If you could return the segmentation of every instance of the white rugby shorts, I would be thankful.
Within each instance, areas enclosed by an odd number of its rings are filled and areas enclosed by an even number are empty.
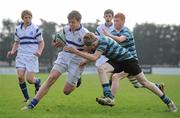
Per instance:
[[[38,57],[34,55],[30,55],[18,54],[16,57],[16,68],[19,69],[23,69],[29,72],[34,72],[35,73],[39,72],[39,66]]]
[[[59,53],[57,58],[55,62],[54,61],[54,65],[52,69],[52,70],[56,70],[60,72],[61,74],[65,72],[68,72],[67,82],[72,85],[75,86],[76,86],[77,82],[81,75],[84,69],[85,68],[81,68],[80,69],[79,64],[82,60],[83,62],[83,58],[74,54],[62,51],[62,52]]]

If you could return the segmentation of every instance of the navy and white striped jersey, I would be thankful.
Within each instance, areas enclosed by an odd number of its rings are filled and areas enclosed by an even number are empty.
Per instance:
[[[42,33],[39,28],[35,25],[31,23],[30,25],[25,28],[23,25],[25,24],[23,23],[21,23],[21,24],[17,26],[15,33],[15,41],[18,41],[20,45],[19,44],[18,50],[18,54],[26,54],[30,55],[34,54],[37,50],[39,46],[39,42],[43,40],[42,35]]]
[[[128,49],[129,53],[130,51],[131,53],[137,61],[138,59],[136,50],[134,36],[133,35],[127,27],[124,27],[118,32],[115,30],[112,31],[111,34],[117,36],[123,36],[121,35],[126,36],[127,39],[125,41],[121,42],[119,42],[120,45],[125,48]]]
[[[104,36],[100,36],[102,37],[99,37],[98,42],[98,46],[96,50],[102,52],[102,54],[106,56],[107,58],[119,61],[121,61],[133,58],[133,55],[125,48],[120,45],[115,41],[110,39],[110,38]]]
[[[103,35],[103,29],[104,29],[110,32],[114,29],[114,25],[112,24],[111,26],[107,26],[104,22],[103,24],[100,24],[96,29],[95,33],[98,37],[99,36]]]
[[[76,29],[77,30],[73,32],[71,31],[69,26],[67,26],[69,25],[65,26],[63,30],[64,30],[64,32],[66,39],[66,43],[68,46],[72,46],[79,50],[83,50],[84,43],[83,38],[86,33],[89,32],[88,30],[81,25],[80,28]]]

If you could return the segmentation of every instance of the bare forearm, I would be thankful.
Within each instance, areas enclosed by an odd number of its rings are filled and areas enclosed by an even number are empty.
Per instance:
[[[115,36],[111,34],[108,36],[117,42],[120,42],[118,43],[125,41],[126,39],[126,37],[124,36]]]
[[[85,58],[86,59],[90,60],[91,61],[96,61],[98,58],[93,55],[95,54],[91,54],[86,52],[78,51],[77,49],[76,54],[78,55]]]
[[[15,41],[11,50],[11,53],[14,54],[16,52],[19,45],[19,42],[16,41],[16,43]]]
[[[44,40],[42,40],[39,45],[39,48],[38,49],[41,54],[43,50],[45,45]]]

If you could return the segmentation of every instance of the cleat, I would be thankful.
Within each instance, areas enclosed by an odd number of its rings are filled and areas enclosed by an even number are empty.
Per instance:
[[[40,82],[41,84],[41,80],[39,79],[36,80],[38,81],[36,85],[35,83],[35,96],[38,91],[41,85]]]
[[[163,93],[164,95],[165,93],[165,84],[161,83],[163,84],[160,84],[159,88]]]
[[[34,108],[33,106],[29,105],[22,107],[21,110],[30,110]]]
[[[77,88],[81,85],[82,81],[81,83],[81,76],[78,80],[76,87]]]
[[[26,99],[25,98],[24,103],[28,104],[30,101],[30,99]]]
[[[166,106],[168,106],[169,112],[177,112],[178,109],[177,108],[174,102],[172,101]]]
[[[111,107],[115,105],[115,103],[114,99],[112,99],[108,97],[98,97],[100,98],[96,98],[96,102],[97,102],[102,105],[108,106],[112,106]]]

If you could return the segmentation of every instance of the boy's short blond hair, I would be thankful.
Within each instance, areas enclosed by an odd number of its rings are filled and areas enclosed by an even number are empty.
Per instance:
[[[30,15],[32,18],[32,12],[28,10],[23,10],[21,14],[21,16],[22,20],[25,15]]]
[[[90,33],[86,33],[83,38],[84,40],[84,45],[86,46],[90,46],[96,41],[96,37],[93,33],[89,32]]]

